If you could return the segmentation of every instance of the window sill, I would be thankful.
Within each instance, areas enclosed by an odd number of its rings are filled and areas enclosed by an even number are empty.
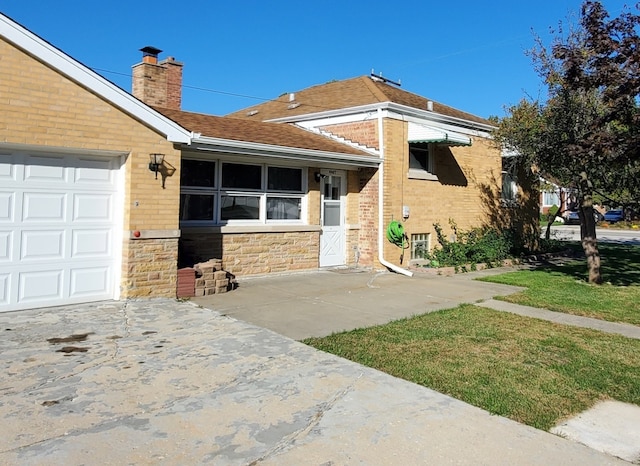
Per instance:
[[[426,171],[415,169],[409,169],[408,174],[408,178],[411,179],[417,179],[433,181],[438,181],[438,179],[437,175],[431,173]]]
[[[311,232],[320,231],[321,227],[318,225],[283,225],[262,224],[258,225],[243,225],[197,226],[185,226],[180,229],[184,233],[192,232],[201,233],[219,233],[223,234],[228,233],[275,233],[298,232]]]

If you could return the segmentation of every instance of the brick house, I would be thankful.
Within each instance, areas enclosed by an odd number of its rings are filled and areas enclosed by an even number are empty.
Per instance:
[[[360,264],[377,267],[381,264],[401,272],[408,262],[419,258],[421,249],[431,249],[435,242],[434,222],[450,233],[449,219],[462,229],[485,225],[493,225],[506,228],[513,226],[515,222],[533,238],[537,237],[537,223],[528,219],[537,219],[537,195],[531,196],[514,184],[510,193],[503,193],[503,156],[491,141],[492,124],[486,120],[406,91],[381,77],[372,75],[331,82],[286,94],[274,100],[233,113],[230,117],[296,125],[329,136],[355,142],[371,148],[384,160],[379,169],[365,168],[346,174],[347,191],[353,193],[353,202],[347,204],[344,228],[345,252],[358,251]],[[384,239],[384,230],[392,220],[402,221],[410,243],[401,265],[402,251]],[[353,264],[353,255],[346,255],[344,264]],[[500,195],[513,197],[506,202]]]
[[[222,259],[225,270],[240,276],[338,266],[386,267],[406,274],[405,266],[423,248],[433,247],[433,223],[447,224],[451,218],[462,228],[503,221],[506,217],[500,207],[501,154],[490,143],[490,122],[413,94],[375,77],[361,77],[310,88],[226,117],[181,111],[182,64],[170,57],[159,62],[159,49],[144,47],[142,61],[134,66],[131,95],[0,13],[0,223],[0,311],[103,300],[153,296],[175,297],[178,267],[214,258]],[[398,248],[384,240],[384,229],[391,220],[402,220],[412,243],[402,264]]]
[[[9,18],[0,14],[0,283],[0,311],[114,299],[153,296],[175,297],[180,230],[189,256],[188,244],[211,232],[224,235],[217,245],[209,244],[210,254],[221,254],[239,274],[302,268],[317,268],[319,226],[317,205],[320,198],[314,172],[322,170],[355,170],[379,165],[379,156],[355,146],[342,144],[300,128],[187,114],[175,109],[172,119],[97,74]],[[144,78],[164,94],[141,96],[155,105],[179,107],[180,91],[173,80],[181,75],[181,65],[170,58],[159,64],[152,50],[146,50],[139,68],[145,70]],[[156,153],[164,158],[158,165],[150,164]],[[188,227],[200,227],[191,237]],[[184,223],[180,222],[182,200]],[[254,261],[246,265],[242,257]]]

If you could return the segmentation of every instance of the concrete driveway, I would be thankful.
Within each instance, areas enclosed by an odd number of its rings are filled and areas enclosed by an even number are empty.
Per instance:
[[[169,300],[111,302],[0,314],[0,359],[4,368],[0,384],[0,465],[154,464],[173,465],[202,464],[239,465],[447,464],[526,465],[574,464],[579,465],[627,464],[619,460],[563,438],[507,420],[428,389],[315,350],[286,337],[197,305]],[[290,304],[302,314],[311,308],[316,321],[328,320],[314,303],[326,302],[348,315],[349,305],[336,306],[331,297],[310,292],[311,298]],[[390,308],[406,299],[412,287],[394,295],[384,293],[380,276],[364,286],[376,295],[377,308]],[[249,291],[254,285],[247,283],[224,299],[230,309],[232,297],[249,300],[240,290]],[[276,296],[256,291],[254,306],[259,307]],[[355,292],[358,301],[371,305],[364,287]],[[432,298],[414,289],[415,299],[427,305]],[[302,289],[304,282],[290,280],[290,289]],[[371,319],[386,318],[371,312]],[[309,279],[324,280],[323,274]]]
[[[514,269],[504,268],[456,275],[448,277],[417,272],[412,278],[388,272],[379,273],[355,272],[351,269],[259,277],[242,280],[238,289],[230,293],[192,299],[196,303],[214,309],[223,314],[273,330],[280,334],[299,340],[307,337],[324,336],[337,332],[386,323],[390,321],[438,310],[451,308],[463,303],[472,303],[516,292],[519,288],[511,286],[475,281],[476,276],[501,273]]]

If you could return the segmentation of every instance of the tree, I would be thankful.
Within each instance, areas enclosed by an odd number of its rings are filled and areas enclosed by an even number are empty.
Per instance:
[[[638,97],[640,93],[640,41],[637,30],[640,25],[640,16],[625,11],[619,17],[611,19],[600,3],[595,1],[587,1],[582,4],[580,23],[564,36],[556,36],[549,51],[538,38],[537,46],[531,53],[537,71],[546,84],[548,93],[546,101],[524,99],[518,104],[508,109],[507,116],[501,120],[495,134],[496,140],[502,147],[518,152],[518,163],[531,168],[531,174],[540,174],[576,191],[581,225],[581,241],[587,260],[590,283],[601,283],[600,260],[597,243],[593,205],[593,197],[595,193],[614,202],[637,202],[640,191],[640,112],[638,106]]]

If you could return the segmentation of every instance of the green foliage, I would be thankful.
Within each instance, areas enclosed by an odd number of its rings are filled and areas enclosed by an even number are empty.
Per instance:
[[[595,194],[613,204],[629,206],[640,203],[640,112],[638,97],[640,93],[640,15],[628,13],[626,7],[618,17],[611,19],[600,2],[588,0],[582,4],[579,25],[562,26],[548,48],[537,37],[537,46],[530,52],[535,68],[547,87],[547,95],[537,100],[524,99],[518,104],[507,109],[507,116],[500,121],[493,137],[499,146],[518,154],[517,160],[522,169],[528,169],[566,188],[573,188],[581,214],[581,230],[585,251],[590,250],[589,256],[597,255],[596,234],[592,208]],[[598,261],[589,261],[589,282],[601,283]]]
[[[484,263],[493,265],[512,256],[514,248],[514,241],[510,230],[504,230],[500,231],[489,227],[483,227],[473,228],[467,231],[459,231],[455,223],[451,219],[449,223],[454,233],[455,240],[451,241],[447,239],[439,223],[434,225],[439,246],[430,253],[425,254],[425,258],[442,266],[451,266],[458,267],[470,264]]]
[[[546,214],[545,214],[541,212],[540,215],[540,221],[543,222],[548,222],[550,218],[554,218],[554,220],[558,212],[559,208],[558,206],[554,204],[548,209],[548,213]]]

